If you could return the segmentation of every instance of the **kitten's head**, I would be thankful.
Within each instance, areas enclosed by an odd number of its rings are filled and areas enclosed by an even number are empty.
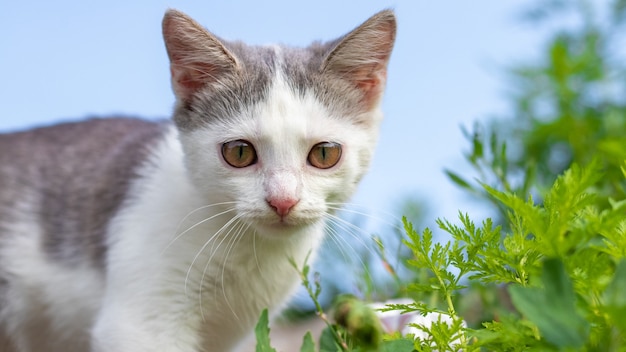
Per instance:
[[[386,78],[386,68],[394,42],[396,26],[394,14],[390,11],[380,12],[343,37],[326,43],[315,43],[305,49],[276,46],[255,47],[219,39],[181,12],[171,10],[166,13],[163,23],[164,38],[171,64],[172,84],[177,100],[174,117],[185,152],[188,170],[199,192],[204,192],[208,203],[232,202],[238,216],[264,236],[282,236],[304,227],[320,223],[324,216],[349,198],[368,167],[377,138],[381,115],[380,104]]]

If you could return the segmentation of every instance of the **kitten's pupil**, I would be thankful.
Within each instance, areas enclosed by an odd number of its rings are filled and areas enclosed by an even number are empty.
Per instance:
[[[257,160],[256,152],[252,144],[244,140],[237,140],[233,141],[227,142],[222,145],[222,155],[225,161],[231,166],[237,168],[241,168],[249,166],[255,164]]]
[[[337,143],[329,142],[322,142],[315,145],[311,150],[308,156],[308,160],[309,164],[317,168],[322,169],[327,169],[332,167],[336,165],[339,161],[341,157],[342,152],[341,145]]]

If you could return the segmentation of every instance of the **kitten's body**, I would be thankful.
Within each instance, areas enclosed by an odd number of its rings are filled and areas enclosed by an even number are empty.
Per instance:
[[[178,100],[172,123],[156,123],[130,119],[106,119],[68,124],[0,136],[0,327],[10,345],[1,351],[231,351],[250,330],[263,308],[278,309],[300,282],[288,259],[300,262],[320,244],[324,230],[324,217],[349,197],[368,166],[381,116],[379,106],[386,66],[396,29],[392,13],[383,11],[341,40],[304,49],[280,47],[253,47],[218,40],[180,12],[170,11],[164,20],[164,34],[172,65],[172,84]],[[341,156],[331,165],[327,163],[337,145]],[[255,159],[244,160],[252,145]]]

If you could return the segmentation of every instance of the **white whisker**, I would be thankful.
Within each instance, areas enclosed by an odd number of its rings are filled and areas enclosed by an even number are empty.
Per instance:
[[[337,211],[347,213],[358,215],[368,218],[386,225],[391,227],[397,230],[403,230],[398,224],[402,224],[402,219],[388,212],[382,212],[385,216],[384,218],[377,216],[365,211],[361,211],[352,209],[344,206],[358,206],[357,204],[351,203],[347,203],[343,204],[339,203],[329,203],[327,205],[328,209]],[[392,222],[391,222],[386,218],[391,218]],[[368,208],[362,207],[363,208],[367,209]]]
[[[229,257],[231,252],[245,234],[248,229],[251,225],[239,220],[238,222],[233,228],[237,227],[236,233],[228,243],[228,249],[225,256],[224,263],[227,263]],[[225,288],[224,280],[225,276],[225,271],[226,265],[222,265],[222,272],[221,276],[222,288],[222,293],[227,305],[237,320],[241,322],[230,302],[227,294]]]
[[[216,247],[211,249],[211,255],[208,260],[202,272],[199,288],[199,299],[201,314],[203,321],[205,320],[203,307],[202,302],[202,292],[207,271],[213,258],[221,246],[224,242],[229,236],[233,229],[233,223],[238,222],[242,216],[239,213],[232,218],[217,231],[205,245],[201,251],[203,251],[206,246],[216,235],[221,234],[227,227],[228,230],[222,237]],[[226,265],[223,261],[222,265]]]
[[[263,273],[260,266],[256,248],[256,244],[257,232],[255,228],[253,235],[253,252],[257,268],[261,274],[262,278],[263,277]]]
[[[195,263],[200,256],[204,251],[208,245],[212,242],[215,237],[218,236],[225,226],[227,226],[230,221],[224,225],[205,242],[194,257],[188,269],[185,277],[184,290],[185,294],[188,295],[188,283],[190,275]],[[210,220],[219,215],[226,213],[227,211],[215,215],[201,221],[190,228],[186,230],[186,232],[200,224]],[[231,211],[233,210],[228,210]],[[200,289],[201,291],[201,286]]]
[[[236,208],[229,208],[229,209],[213,215],[196,223],[174,237],[163,250],[162,253],[164,253],[170,246],[187,233],[191,231],[198,226],[202,225],[202,224],[212,220],[217,217],[236,210]],[[182,224],[182,220],[178,227],[180,230]],[[225,203],[218,203],[214,205],[223,204],[227,204]],[[200,207],[205,209],[210,206]],[[195,212],[201,208],[198,208],[192,212]],[[185,217],[186,220],[191,213]]]
[[[367,237],[371,239],[372,238],[371,234],[357,226],[335,215],[330,214],[326,214],[328,220],[344,231],[352,236],[356,240],[364,247],[370,249],[371,253],[371,245],[366,244],[363,239],[363,237]]]
[[[230,202],[222,202],[210,204],[202,206],[199,207],[191,211],[180,221],[179,222],[177,228],[177,232],[185,221],[191,216],[196,213],[202,210],[210,208],[217,206],[228,205],[236,204],[238,202],[232,201],[228,201]]]
[[[340,251],[343,257],[346,262],[349,261],[350,256],[348,256],[346,252],[344,250],[341,241],[340,243],[340,239],[345,241],[346,240],[342,239],[338,231],[332,226],[327,223],[325,226],[325,230],[328,235],[328,236],[333,242],[334,243],[336,248]],[[356,255],[358,253],[353,253]],[[354,252],[354,248],[353,251]]]
[[[363,258],[353,246],[351,243],[341,236],[340,235],[336,228],[332,228],[328,233],[332,240],[333,239],[342,253],[344,253],[342,247],[337,241],[341,241],[347,245],[354,254],[355,254],[353,258],[356,258],[358,262],[364,270],[364,274],[371,279],[371,274],[368,267],[363,260]],[[374,253],[371,247],[365,244],[362,240],[360,236],[352,230],[346,227],[340,221],[344,222],[355,227],[357,227],[349,223],[344,220],[329,214],[327,214],[329,222],[348,233],[354,238],[358,240],[362,246],[372,254]],[[335,236],[338,240],[334,240]]]

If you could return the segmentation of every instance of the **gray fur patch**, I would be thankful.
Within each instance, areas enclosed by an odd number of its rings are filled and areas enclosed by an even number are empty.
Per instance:
[[[165,124],[127,118],[107,118],[75,123],[68,123],[21,132],[0,135],[0,239],[6,236],[30,236],[26,233],[8,233],[6,227],[16,221],[28,221],[32,224],[38,224],[44,235],[42,245],[45,253],[52,259],[70,265],[87,262],[102,268],[106,250],[104,237],[110,220],[120,208],[127,195],[128,189],[138,167],[144,163],[153,145],[163,133]]]
[[[262,101],[266,98],[275,70],[275,57],[271,48],[248,46],[240,42],[233,42],[221,41],[238,58],[240,66],[236,76],[227,75],[221,78],[219,87],[213,86],[199,90],[189,104],[179,103],[175,109],[174,120],[178,128],[182,131],[189,131],[204,126],[210,121],[225,119],[237,115],[245,109]]]
[[[378,13],[343,37],[324,43],[316,42],[305,48],[296,48],[284,46],[265,47],[249,46],[241,42],[225,41],[201,28],[190,19],[178,25],[176,34],[191,32],[184,46],[177,45],[177,38],[169,29],[164,31],[166,43],[172,42],[168,48],[170,58],[188,55],[197,62],[188,65],[189,75],[198,76],[197,72],[215,62],[231,65],[227,68],[221,67],[204,78],[204,88],[195,78],[191,87],[200,86],[194,91],[190,100],[186,94],[182,99],[179,93],[174,119],[180,130],[184,132],[204,126],[211,121],[229,118],[266,99],[273,79],[279,76],[287,80],[296,94],[305,95],[312,92],[331,114],[352,119],[355,124],[371,124],[368,120],[360,120],[365,113],[378,106],[385,85],[386,69],[395,37],[396,24],[393,12],[386,10]],[[183,81],[174,84],[181,90],[187,91]],[[187,18],[182,13],[174,17]],[[204,53],[200,57],[197,52]]]
[[[188,131],[205,126],[209,121],[225,119],[238,115],[247,108],[264,101],[267,97],[273,80],[279,73],[288,82],[295,93],[302,96],[312,92],[329,110],[340,116],[353,116],[363,111],[362,96],[360,91],[340,77],[324,74],[321,69],[323,61],[328,54],[336,45],[336,41],[323,44],[315,43],[305,48],[281,46],[277,52],[273,47],[249,46],[240,42],[221,41],[236,57],[240,64],[238,75],[234,77],[224,77],[219,87],[212,86],[199,90],[189,104],[179,103],[174,114],[174,120],[181,131]]]
[[[281,51],[284,58],[280,61],[281,65],[280,70],[295,92],[301,95],[312,93],[330,112],[339,117],[349,118],[363,112],[365,106],[361,103],[363,96],[361,92],[347,81],[338,76],[334,76],[322,71],[322,64],[332,50],[340,40],[339,39],[325,43],[317,42],[305,48],[295,48],[283,47]]]

